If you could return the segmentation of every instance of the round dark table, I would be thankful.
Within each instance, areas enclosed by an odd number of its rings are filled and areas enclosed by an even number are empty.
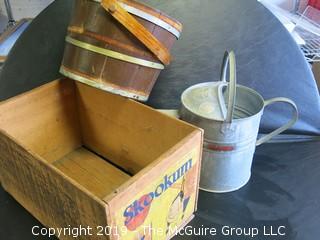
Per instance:
[[[300,101],[297,90],[305,85],[316,86],[310,69],[297,46],[277,19],[255,0],[198,0],[176,0],[172,1],[153,0],[145,1],[182,21],[185,26],[182,37],[173,50],[175,61],[161,75],[147,104],[157,108],[179,108],[179,95],[186,88],[198,82],[217,80],[224,49],[235,49],[238,62],[239,82],[255,88],[267,98],[279,95],[291,98],[299,102],[303,118],[292,130],[296,133],[316,134],[319,130],[314,122],[319,120],[308,116],[308,111],[303,107],[311,104],[316,111],[319,106],[319,92],[310,90],[307,97]],[[320,173],[320,142],[267,144],[258,148],[254,160],[251,181],[239,191],[227,194],[214,194],[200,191],[198,210],[195,219],[188,225],[197,229],[207,227],[216,228],[217,236],[178,236],[174,239],[267,239],[312,240],[317,239],[320,233],[320,192],[319,187]],[[63,52],[64,39],[73,0],[56,0],[53,4],[38,16],[18,41],[9,56],[0,75],[0,100],[6,99],[60,77],[58,71]],[[31,227],[40,224],[0,187],[0,239],[13,240],[49,239],[31,236]],[[259,235],[253,238],[246,236],[224,236],[221,232],[223,226],[242,228],[259,228]],[[266,113],[261,131],[266,131],[280,123],[272,111]],[[295,87],[289,86],[290,91],[285,91],[272,83],[278,82],[285,86],[289,79],[302,79]],[[286,235],[268,236],[263,234],[264,227],[267,234],[279,232]]]

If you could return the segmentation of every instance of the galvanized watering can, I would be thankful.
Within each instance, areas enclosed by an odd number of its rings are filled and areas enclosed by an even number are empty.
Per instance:
[[[259,146],[294,125],[298,118],[298,112],[297,107],[292,100],[285,98],[275,98],[265,101],[261,95],[254,90],[247,87],[236,84],[236,62],[234,52],[226,52],[223,62],[220,82],[208,82],[195,85],[185,90],[181,97],[182,105],[180,112],[181,119],[193,124],[204,129],[204,144],[200,184],[200,188],[205,191],[221,193],[233,191],[237,190],[246,184],[250,179],[252,162],[256,146]],[[263,137],[257,140],[260,122],[265,107],[278,102],[287,103],[293,110],[293,115],[291,120],[283,126]],[[226,81],[227,69],[229,65],[229,83]]]

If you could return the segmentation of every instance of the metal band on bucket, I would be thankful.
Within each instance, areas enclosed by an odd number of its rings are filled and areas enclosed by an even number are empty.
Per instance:
[[[120,89],[115,87],[111,84],[105,83],[100,83],[90,79],[89,77],[83,76],[82,76],[63,66],[61,66],[59,72],[63,75],[69,78],[77,81],[91,86],[105,91],[120,95],[126,97],[135,99],[144,102],[148,100],[148,96],[140,94],[137,92],[131,92],[128,90]]]
[[[66,40],[66,42],[78,47],[100,54],[119,60],[139,65],[146,67],[157,69],[161,69],[160,70],[164,69],[164,65],[157,63],[145,60],[127,55],[107,49],[103,48],[87,43],[77,40],[69,36],[67,36],[65,40]]]
[[[154,16],[139,9],[128,5],[122,2],[119,2],[120,5],[128,12],[143,19],[155,24],[156,25],[166,30],[176,36],[177,39],[181,38],[180,37],[180,32],[175,28],[166,22]],[[97,2],[101,3],[101,0],[93,0],[91,1]]]

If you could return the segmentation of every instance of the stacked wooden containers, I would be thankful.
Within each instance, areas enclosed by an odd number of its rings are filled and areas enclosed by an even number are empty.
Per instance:
[[[108,0],[102,1],[102,7],[99,2],[84,0],[78,0],[75,5],[73,17],[71,21],[66,39],[66,47],[63,62],[60,70],[62,74],[76,80],[104,90],[142,101],[146,101],[162,69],[170,63],[170,55],[169,50],[180,35],[183,26],[177,21],[167,16],[159,11],[133,1],[123,0],[119,1],[113,0]]]

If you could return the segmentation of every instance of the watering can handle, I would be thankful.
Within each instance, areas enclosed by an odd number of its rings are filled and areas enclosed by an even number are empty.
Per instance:
[[[145,45],[160,61],[166,65],[170,65],[171,57],[169,50],[152,34],[141,24],[132,16],[119,4],[118,0],[101,0],[101,6],[107,11],[119,22],[129,31]]]
[[[221,70],[221,74],[220,79],[221,81],[226,83],[227,81],[227,69],[229,65],[229,77],[228,92],[229,94],[228,99],[228,103],[227,116],[225,122],[228,123],[232,123],[234,109],[235,105],[236,91],[236,86],[237,82],[236,77],[236,62],[235,53],[232,51],[229,52],[227,50],[224,55],[223,62]]]
[[[258,146],[268,141],[272,138],[278,135],[284,131],[288,129],[295,124],[298,119],[298,109],[295,103],[291,100],[287,98],[284,98],[281,97],[277,98],[273,98],[269,100],[265,101],[264,107],[266,107],[272,104],[281,102],[289,104],[293,109],[293,115],[291,119],[291,120],[281,127],[275,130],[269,134],[257,140],[256,145],[257,146]]]

